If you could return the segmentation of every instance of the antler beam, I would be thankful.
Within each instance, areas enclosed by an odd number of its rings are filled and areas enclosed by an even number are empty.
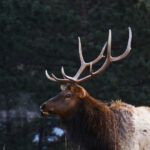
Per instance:
[[[70,82],[77,83],[79,84],[84,82],[101,73],[108,67],[111,62],[119,61],[120,60],[125,58],[129,53],[131,49],[131,45],[132,35],[131,29],[129,26],[129,37],[127,47],[124,53],[119,56],[115,57],[112,57],[111,54],[111,40],[112,36],[111,34],[111,30],[109,30],[108,42],[105,43],[103,47],[101,52],[100,53],[97,58],[92,61],[88,62],[85,62],[82,53],[82,49],[80,37],[78,37],[79,47],[79,52],[80,62],[81,64],[79,69],[73,78],[67,75],[66,74],[63,67],[61,68],[61,72],[64,78],[64,79],[57,78],[53,73],[51,78],[48,73],[46,69],[46,72],[45,70],[46,76],[50,81],[57,82],[65,83]],[[99,61],[104,57],[106,57],[102,54],[104,54],[106,47],[107,45],[107,57],[104,63],[97,71],[93,72],[93,65],[97,63]],[[79,79],[80,76],[86,67],[90,67],[90,74],[84,77]]]

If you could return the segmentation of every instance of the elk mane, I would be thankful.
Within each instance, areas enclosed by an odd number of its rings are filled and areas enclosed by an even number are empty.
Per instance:
[[[93,98],[88,95],[87,97],[81,100],[76,109],[76,112],[69,118],[65,118],[62,120],[62,124],[64,128],[65,128],[67,132],[68,138],[70,141],[74,141],[74,144],[78,144],[82,147],[88,147],[88,149],[101,150],[99,149],[108,150],[114,150],[116,145],[116,147],[118,147],[120,143],[119,144],[118,139],[123,138],[127,138],[123,135],[124,129],[123,131],[124,126],[123,123],[119,125],[119,120],[118,120],[115,112],[109,108],[106,104],[99,102]],[[123,130],[121,131],[122,135],[119,135],[119,129]],[[117,114],[119,115],[123,115],[118,111]],[[123,120],[126,121],[126,120],[127,119]]]

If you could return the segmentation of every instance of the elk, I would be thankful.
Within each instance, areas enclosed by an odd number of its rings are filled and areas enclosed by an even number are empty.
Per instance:
[[[123,54],[119,56],[115,57],[111,57],[111,30],[109,30],[108,41],[104,45],[101,52],[97,58],[90,62],[85,62],[82,54],[82,50],[80,38],[78,39],[79,43],[79,54],[81,65],[74,77],[71,77],[66,74],[62,66],[61,71],[63,78],[58,78],[53,73],[50,77],[46,69],[46,77],[51,81],[56,82],[61,84],[61,92],[56,96],[43,103],[40,107],[41,112],[45,115],[49,115],[54,114],[58,116],[65,131],[68,139],[75,145],[80,145],[82,150],[150,150],[150,108],[142,106],[138,107],[119,101],[112,102],[111,101],[109,105],[92,97],[80,84],[96,76],[104,71],[109,65],[112,62],[118,61],[126,57],[129,53],[131,49],[131,45],[132,35],[131,29],[129,26],[129,37],[127,47]],[[104,57],[104,53],[107,46],[107,55],[104,64],[100,68],[93,72],[93,65],[100,61]],[[87,66],[89,69],[89,75],[81,78],[81,75]]]

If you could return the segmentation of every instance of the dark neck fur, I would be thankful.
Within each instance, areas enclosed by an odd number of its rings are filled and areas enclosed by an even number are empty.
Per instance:
[[[101,103],[89,96],[88,96],[79,102],[77,110],[70,118],[63,118],[62,120],[62,124],[65,129],[67,133],[68,139],[75,144],[80,145],[82,149],[89,150],[114,150],[116,144],[114,140],[115,139],[114,135],[115,129],[115,117],[113,112],[103,103]]]

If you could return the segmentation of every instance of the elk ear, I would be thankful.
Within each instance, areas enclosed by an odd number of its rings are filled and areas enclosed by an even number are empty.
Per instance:
[[[86,97],[87,93],[85,89],[84,88],[80,86],[79,89],[80,87],[79,97],[82,98]]]
[[[72,92],[76,92],[78,96],[78,97],[83,98],[87,95],[87,92],[86,91],[83,87],[79,85],[74,85],[76,86],[71,86],[71,90]]]

